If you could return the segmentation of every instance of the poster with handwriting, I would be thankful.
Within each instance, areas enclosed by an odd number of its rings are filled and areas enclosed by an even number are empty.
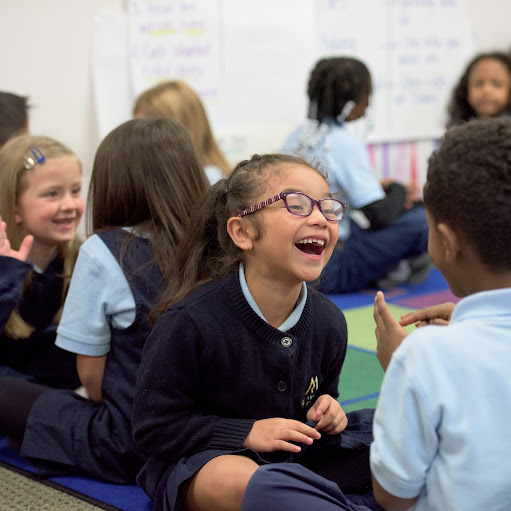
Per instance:
[[[452,87],[475,50],[471,25],[467,17],[464,0],[128,0],[129,38],[129,66],[133,96],[160,81],[179,78],[188,82],[203,100],[216,136],[233,161],[253,153],[278,150],[287,134],[306,117],[308,103],[306,93],[309,72],[319,58],[332,55],[347,55],[359,58],[367,64],[373,77],[373,92],[370,111],[359,129],[369,142],[375,143],[437,138],[443,132],[447,102]]]
[[[446,108],[451,89],[459,77],[463,68],[475,51],[474,39],[463,0],[317,0],[319,20],[318,27],[321,53],[325,55],[352,55],[364,61],[372,73],[374,90],[370,115],[371,129],[368,134],[371,141],[387,141],[438,137],[444,130]]]

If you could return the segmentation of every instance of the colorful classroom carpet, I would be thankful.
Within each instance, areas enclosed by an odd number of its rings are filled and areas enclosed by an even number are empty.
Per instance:
[[[360,293],[341,295],[330,295],[330,299],[344,311],[348,326],[348,349],[339,384],[340,401],[345,411],[349,411],[362,408],[375,408],[383,376],[383,372],[376,358],[376,349],[375,326],[373,315],[373,306],[376,290],[368,290]],[[450,301],[455,303],[460,300],[452,294],[446,281],[438,270],[434,269],[423,283],[414,285],[400,286],[385,292],[385,299],[391,311],[396,319],[410,310],[417,309]],[[404,329],[411,332],[415,327],[411,325]]]
[[[0,484],[0,511],[4,510],[15,511],[19,509],[89,510],[102,509],[113,511],[152,511],[153,506],[150,500],[141,489],[135,486],[123,486],[107,484],[99,481],[77,476],[54,477],[43,484],[37,481],[29,464],[19,456],[8,446],[5,438],[0,438],[0,467],[6,470],[0,472],[0,476],[10,469],[17,474],[9,478],[9,492],[3,490]],[[331,300],[343,310],[347,319],[349,344],[345,363],[343,368],[339,387],[341,403],[345,411],[363,408],[372,408],[376,405],[383,376],[383,372],[377,360],[375,352],[376,343],[374,330],[373,305],[376,290],[368,290],[360,293],[341,295],[330,295]],[[394,316],[398,318],[407,311],[448,301],[456,302],[457,298],[453,296],[439,271],[435,269],[430,274],[427,280],[420,284],[397,287],[385,293],[386,300]],[[34,499],[42,505],[32,507]],[[43,502],[48,503],[49,507],[42,507]],[[18,507],[13,507],[15,497]]]

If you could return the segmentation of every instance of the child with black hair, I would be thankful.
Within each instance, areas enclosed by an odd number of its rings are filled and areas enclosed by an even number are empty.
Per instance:
[[[369,493],[368,447],[371,441],[372,409],[345,414],[337,400],[339,377],[346,353],[347,341],[346,321],[341,311],[326,297],[305,284],[318,278],[338,239],[338,223],[344,216],[345,204],[331,197],[325,177],[301,158],[270,153],[238,164],[228,179],[217,182],[198,203],[189,233],[180,245],[175,277],[155,313],[158,317],[145,346],[135,392],[133,419],[135,440],[150,458],[136,480],[155,501],[155,510],[176,509],[217,511],[239,509],[246,482],[259,465],[284,460],[299,462],[336,480],[346,492]]]
[[[29,132],[28,103],[28,97],[19,95],[9,92],[0,91],[0,148],[12,137]]]
[[[445,304],[404,319],[403,325],[413,320],[429,323],[408,335],[392,315],[381,292],[377,294],[374,308],[378,359],[386,371],[374,419],[374,439],[370,453],[374,495],[383,508],[390,510],[414,509],[420,511],[511,509],[511,437],[508,432],[511,419],[511,381],[509,377],[511,362],[511,191],[511,118],[472,120],[447,131],[435,153],[430,157],[424,199],[430,231],[428,249],[433,260],[448,282],[453,293],[463,298],[457,305]],[[243,502],[242,510],[295,511],[318,509],[323,511],[366,510],[350,503],[336,486],[301,467],[285,465],[260,467],[249,481]]]
[[[475,118],[490,117],[494,118],[511,115],[511,56],[501,52],[485,52],[477,55],[469,62],[459,80],[453,89],[448,109],[448,116],[447,127],[449,128]]]
[[[389,179],[380,182],[373,172],[365,143],[347,128],[346,124],[364,116],[372,91],[372,83],[369,71],[363,62],[349,57],[332,57],[319,60],[311,72],[308,86],[309,106],[309,121],[290,134],[284,145],[286,152],[312,156],[323,162],[328,170],[330,188],[348,204],[346,221],[341,224],[339,236],[342,245],[335,250],[321,278],[319,289],[326,293],[340,293],[355,292],[376,283],[389,286],[405,282],[418,282],[427,276],[431,265],[427,253],[427,226],[423,208],[418,202],[415,190]],[[354,209],[363,213],[366,225],[361,225],[350,216]]]
[[[118,484],[133,484],[145,458],[132,439],[131,415],[134,387],[143,347],[151,326],[148,315],[172,271],[176,249],[187,228],[191,204],[201,196],[208,184],[190,138],[182,124],[163,118],[146,118],[123,123],[107,135],[96,152],[91,178],[88,203],[93,233],[81,246],[66,300],[55,343],[66,353],[74,354],[79,378],[87,393],[88,399],[73,391],[47,389],[41,385],[14,378],[0,378],[0,433],[21,445],[21,455],[27,458],[42,476],[73,473],[80,473]]]

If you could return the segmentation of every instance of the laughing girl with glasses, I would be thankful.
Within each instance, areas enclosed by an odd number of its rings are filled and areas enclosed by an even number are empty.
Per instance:
[[[339,377],[346,353],[347,341],[346,321],[341,311],[323,295],[306,285],[317,279],[330,258],[337,240],[345,205],[331,196],[324,176],[302,159],[285,155],[256,155],[238,165],[229,178],[216,183],[202,198],[192,218],[193,227],[179,247],[175,277],[153,314],[156,322],[146,344],[135,390],[133,422],[135,439],[149,458],[137,481],[155,501],[155,509],[216,510],[239,510],[245,486],[259,465],[280,461],[297,462],[336,480],[347,493],[370,493],[368,451],[371,438],[372,409],[345,414],[337,400]]]

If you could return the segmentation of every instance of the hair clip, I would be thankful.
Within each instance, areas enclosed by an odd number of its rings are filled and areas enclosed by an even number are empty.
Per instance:
[[[337,117],[337,119],[336,119],[339,124],[343,124],[344,122],[348,117],[353,109],[356,105],[355,101],[349,100],[345,103],[345,104],[341,112]]]
[[[25,169],[29,170],[33,168],[38,163],[42,163],[45,161],[45,157],[41,151],[37,148],[32,146],[31,151],[32,156],[26,157],[25,160],[24,165]]]

